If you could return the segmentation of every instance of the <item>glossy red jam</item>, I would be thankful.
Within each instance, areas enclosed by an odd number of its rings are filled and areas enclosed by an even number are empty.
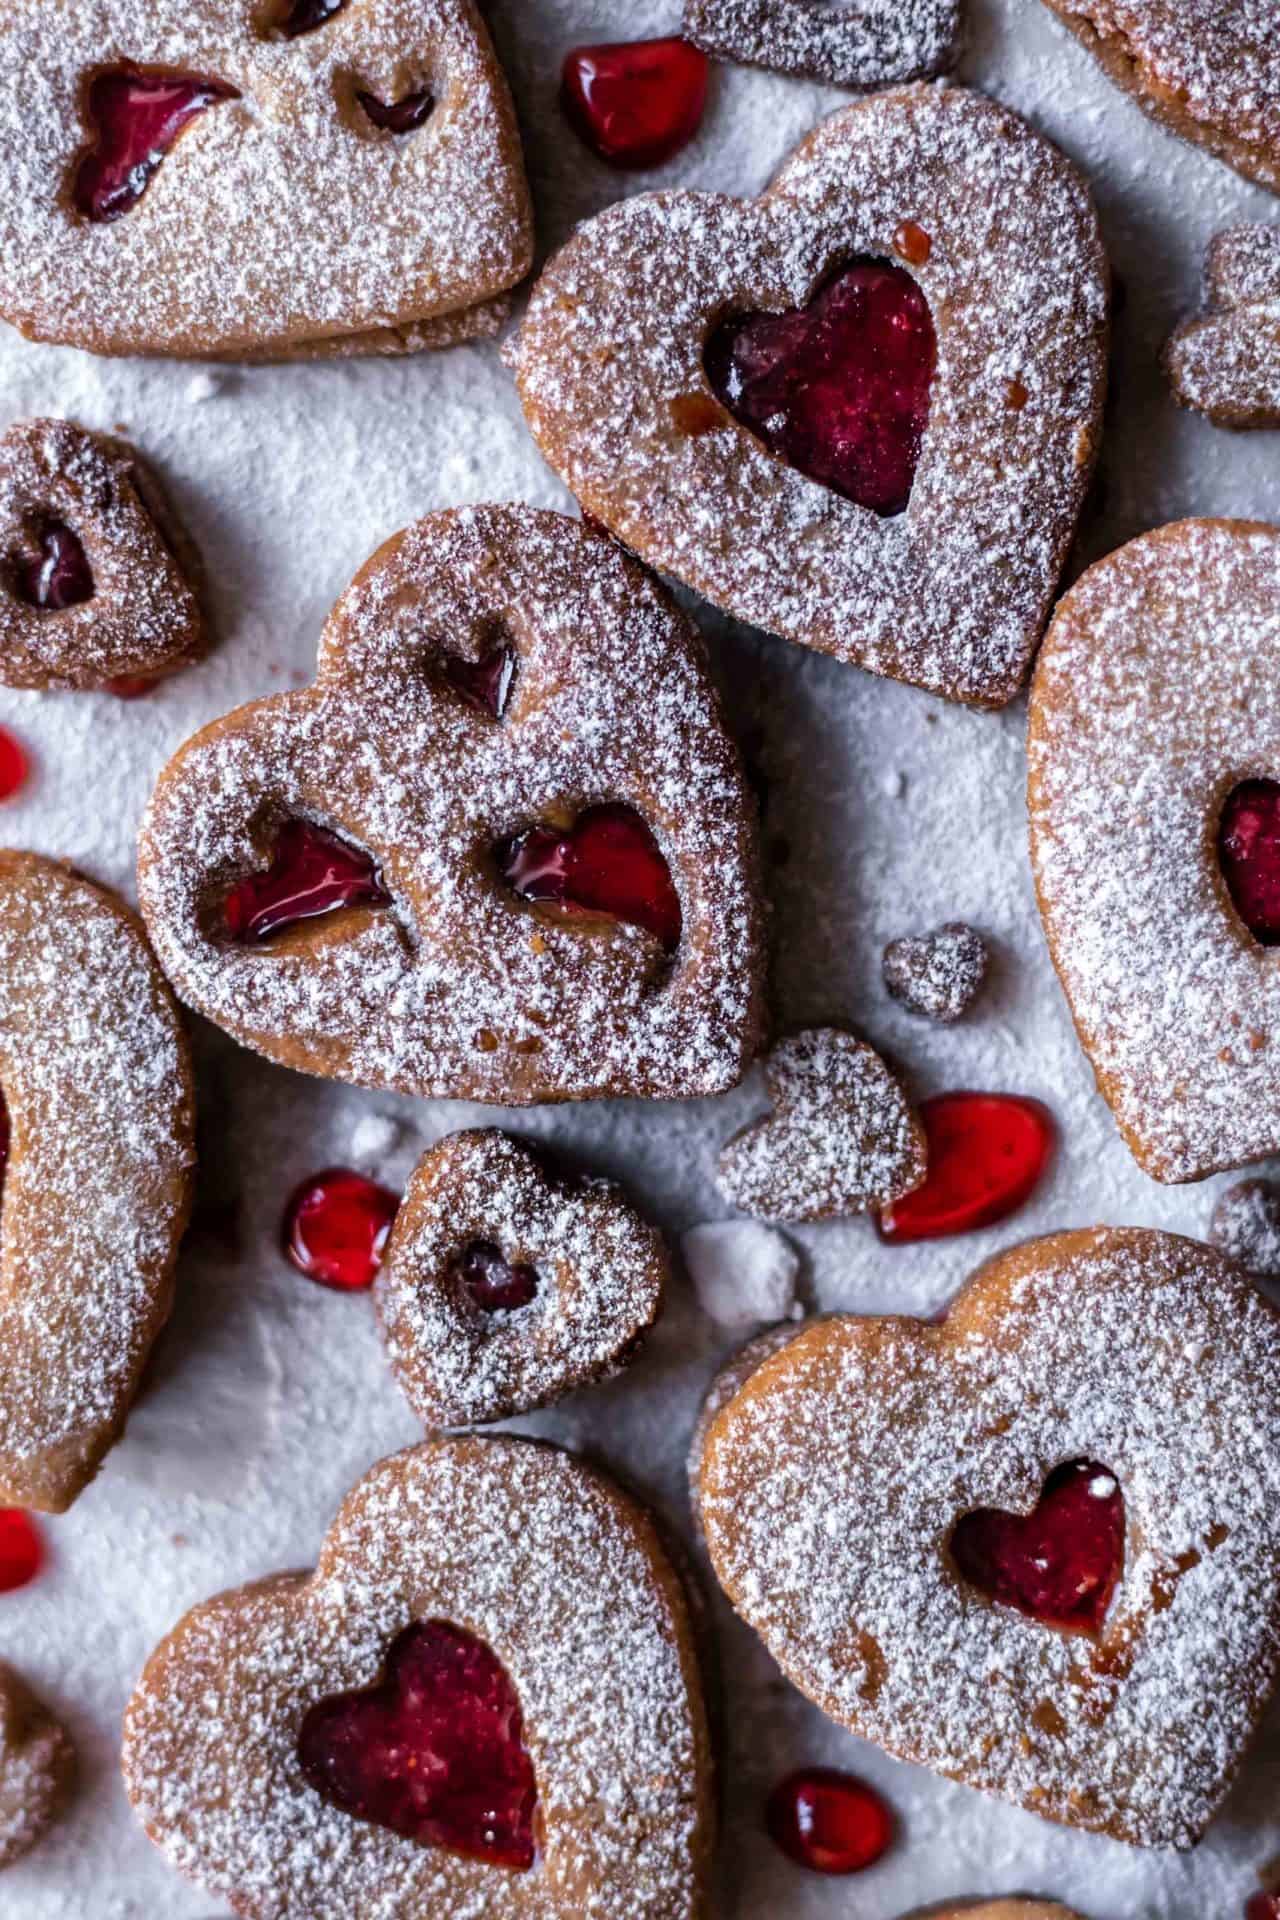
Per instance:
[[[714,331],[704,354],[708,381],[721,403],[773,453],[810,478],[884,517],[900,514],[908,504],[928,420],[938,350],[932,316],[919,284],[900,267],[865,259],[841,269],[827,279],[805,307],[788,312],[729,315]]]
[[[775,1844],[796,1864],[823,1875],[846,1875],[861,1871],[878,1861],[893,1841],[894,1816],[879,1795],[855,1777],[833,1769],[815,1768],[796,1772],[778,1783],[766,1804],[766,1827]]]
[[[276,26],[276,31],[287,39],[297,38],[323,27],[345,8],[348,0],[290,0]]]
[[[298,1759],[306,1780],[329,1803],[409,1839],[513,1871],[529,1871],[536,1857],[537,1790],[531,1758],[524,1745],[521,1707],[510,1678],[490,1648],[466,1630],[434,1620],[406,1628],[389,1647],[382,1684],[324,1699],[306,1713],[298,1737]]]
[[[338,1291],[356,1291],[368,1288],[375,1279],[399,1205],[398,1195],[350,1169],[330,1168],[310,1178],[296,1189],[287,1207],[282,1230],[282,1245],[289,1260],[308,1278]]]
[[[273,848],[271,865],[263,872],[247,876],[230,890],[224,904],[225,927],[230,940],[243,945],[258,944],[300,922],[355,907],[384,907],[391,904],[376,864],[366,852],[347,843],[330,830],[301,819],[291,819],[282,826]]]
[[[475,1241],[450,1261],[449,1274],[463,1289],[476,1306],[486,1312],[516,1310],[531,1303],[538,1291],[538,1274],[534,1267],[525,1263],[508,1264],[498,1246],[489,1242]]]
[[[1218,846],[1220,867],[1237,912],[1260,945],[1280,945],[1280,782],[1259,778],[1239,784],[1228,797],[1220,816]]]
[[[987,1508],[965,1515],[953,1529],[949,1550],[958,1572],[997,1602],[1016,1609],[1043,1624],[1097,1636],[1124,1568],[1125,1500],[1115,1476],[1105,1467],[1090,1461],[1072,1461],[1055,1470],[1045,1482],[1036,1510],[1025,1516]]]
[[[356,99],[371,123],[380,129],[399,136],[416,130],[424,124],[429,117],[434,104],[433,97],[429,91],[424,89],[410,92],[393,102],[384,102],[370,92],[358,89]]]
[[[21,741],[8,729],[0,726],[0,802],[13,798],[25,785],[30,772],[29,756]]]
[[[519,657],[512,646],[499,643],[474,662],[457,654],[447,653],[442,656],[440,669],[448,683],[471,705],[495,719],[501,719],[505,713],[514,682]]]
[[[998,1223],[1016,1211],[1029,1197],[1049,1165],[1056,1138],[1052,1116],[1040,1102],[1014,1095],[956,1092],[925,1100],[919,1111],[927,1139],[928,1171],[923,1185],[885,1209],[876,1220],[881,1238],[889,1242],[907,1242],[955,1235]]]
[[[35,552],[24,555],[13,564],[12,575],[17,594],[25,603],[42,611],[60,611],[89,600],[94,594],[94,578],[81,541],[70,528],[59,522],[51,522],[41,530]]]
[[[495,858],[501,878],[524,900],[553,904],[569,912],[608,916],[649,931],[669,953],[679,945],[682,922],[681,908],[668,865],[646,821],[633,809],[617,802],[586,809],[569,831],[537,826],[495,848]]]
[[[11,1141],[10,1123],[7,1104],[0,1093],[0,1197],[2,1197],[5,1178],[7,1171]]]
[[[119,676],[105,683],[104,690],[119,700],[129,702],[148,696],[158,684],[158,676],[140,676]]]
[[[21,1509],[0,1509],[0,1593],[16,1590],[30,1583],[41,1570],[45,1557],[42,1537],[31,1515]]]
[[[569,53],[563,65],[561,97],[566,117],[584,143],[600,158],[618,169],[649,169],[664,164],[691,141],[700,127],[706,103],[709,63],[705,54],[680,37],[667,37],[640,41],[578,47]]]
[[[213,105],[240,97],[236,89],[208,76],[148,71],[126,64],[100,71],[90,82],[87,97],[87,117],[94,141],[77,166],[73,190],[74,205],[86,218],[99,224],[116,220],[135,207],[176,139],[193,120]]]
[[[1245,1920],[1280,1920],[1280,1893],[1260,1891],[1252,1896],[1247,1902],[1245,1908]]]

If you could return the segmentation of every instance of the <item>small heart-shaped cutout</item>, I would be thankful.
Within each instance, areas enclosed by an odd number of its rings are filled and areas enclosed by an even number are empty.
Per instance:
[[[327,25],[346,8],[350,0],[285,0],[285,4],[276,21],[273,30],[283,38],[292,40],[310,34]]]
[[[478,1240],[470,1243],[450,1261],[447,1271],[449,1279],[464,1289],[467,1295],[478,1308],[487,1313],[516,1311],[532,1302],[538,1294],[539,1280],[537,1269],[527,1262],[509,1263],[494,1242]]]
[[[1074,1460],[1055,1470],[1046,1480],[1037,1507],[1026,1517],[986,1508],[966,1514],[956,1524],[948,1546],[953,1562],[964,1578],[1002,1605],[1010,1606],[1047,1625],[1096,1637],[1101,1630],[1124,1567],[1125,1518],[1124,1497],[1114,1474],[1096,1463]]]
[[[1218,831],[1218,855],[1222,873],[1235,908],[1254,938],[1263,946],[1280,945],[1280,783],[1270,779],[1255,778],[1235,786],[1224,804]]]
[[[92,145],[77,163],[72,191],[74,203],[87,220],[98,224],[116,221],[135,207],[175,141],[189,124],[215,104],[240,98],[236,88],[208,76],[143,70],[127,64],[97,73],[88,85],[87,116],[93,136]]]
[[[692,140],[700,126],[706,102],[709,67],[705,54],[681,38],[665,38],[579,47],[566,56],[562,74],[562,101],[567,117],[586,145],[607,163],[621,169],[645,169],[663,165]]]
[[[391,102],[385,102],[368,90],[357,90],[356,99],[371,123],[380,130],[397,135],[404,135],[416,130],[425,124],[433,109],[434,98],[428,89],[416,89]]]
[[[889,7],[880,0],[684,0],[684,32],[711,55],[857,89],[888,86],[926,78],[945,71],[958,55],[961,32],[961,0],[897,0]]]
[[[567,914],[601,915],[645,929],[670,953],[679,945],[682,920],[680,904],[667,862],[645,820],[630,806],[613,803],[586,809],[569,828],[534,827],[503,842],[495,849],[495,862],[503,881],[524,900],[559,908]]]
[[[445,678],[471,705],[495,719],[504,717],[514,684],[518,663],[517,650],[507,642],[499,641],[477,659],[472,660],[454,652],[446,652],[441,659],[441,669]]]
[[[306,819],[287,819],[275,836],[268,867],[235,883],[224,897],[223,910],[227,937],[241,946],[257,945],[303,922],[356,908],[383,908],[391,904],[374,858],[331,830]]]
[[[41,529],[35,552],[16,561],[12,567],[18,595],[29,605],[42,610],[60,611],[91,599],[94,593],[93,575],[82,544],[76,534],[62,523],[54,522]]]

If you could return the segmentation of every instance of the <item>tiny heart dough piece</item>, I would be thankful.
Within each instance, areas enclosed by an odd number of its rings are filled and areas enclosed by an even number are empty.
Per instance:
[[[1165,365],[1175,396],[1181,405],[1204,413],[1216,424],[1237,429],[1280,426],[1280,227],[1255,225],[1230,228],[1215,235],[1207,252],[1205,270],[1206,314],[1181,324],[1166,347]]]
[[[76,1768],[75,1752],[64,1729],[33,1694],[21,1676],[5,1662],[0,1662],[0,1869],[6,1868],[32,1850],[63,1812],[72,1792]]]
[[[599,1474],[558,1450],[520,1439],[468,1437],[425,1444],[374,1466],[343,1503],[313,1574],[282,1574],[221,1596],[190,1612],[151,1657],[125,1714],[123,1761],[126,1786],[140,1820],[173,1864],[251,1920],[579,1920],[705,1920],[714,1820],[710,1749],[685,1591],[646,1513]],[[506,1671],[519,1702],[541,1813],[540,1853],[530,1872],[511,1871],[407,1839],[329,1804],[302,1775],[296,1746],[302,1717],[323,1698],[376,1683],[389,1645],[412,1623],[449,1622],[484,1641]]]
[[[409,1181],[374,1289],[379,1321],[393,1371],[417,1415],[429,1429],[502,1419],[540,1406],[623,1367],[660,1311],[670,1267],[661,1234],[638,1216],[611,1181],[566,1176],[545,1165],[535,1149],[494,1129],[451,1135],[422,1158]],[[534,1299],[513,1310],[487,1312],[470,1297],[453,1263],[474,1245],[494,1247],[509,1267],[532,1266],[538,1278]]]
[[[824,0],[684,0],[683,35],[712,55],[854,88],[869,88],[931,77],[946,70],[958,56],[961,33],[961,0],[854,0],[835,8]]]
[[[1280,1150],[1280,979],[1273,954],[1255,940],[1232,904],[1216,853],[1222,805],[1238,783],[1257,776],[1280,777],[1280,704],[1274,669],[1280,642],[1280,530],[1254,522],[1189,520],[1143,535],[1090,568],[1059,606],[1037,666],[1030,702],[1028,798],[1033,869],[1045,933],[1083,1046],[1130,1149],[1145,1171],[1161,1181],[1192,1181]]]
[[[979,1270],[938,1325],[901,1318],[835,1317],[804,1328],[755,1370],[712,1420],[703,1452],[697,1500],[712,1562],[726,1593],[790,1678],[834,1720],[893,1753],[1057,1820],[1145,1847],[1191,1847],[1227,1793],[1274,1686],[1280,1654],[1280,1411],[1268,1387],[1280,1362],[1280,1317],[1230,1261],[1195,1242],[1155,1231],[1103,1228],[1048,1237],[1003,1254]],[[1082,1459],[1101,1463],[1120,1483],[1127,1521],[1123,1569],[1099,1638],[1059,1630],[989,1598],[957,1573],[947,1547],[958,1520],[980,1508],[1028,1514],[1051,1472]]]
[[[760,201],[681,191],[634,197],[585,223],[549,263],[535,289],[519,340],[517,380],[528,423],[545,457],[582,503],[629,548],[691,586],[724,611],[838,658],[976,706],[999,707],[1019,691],[1046,620],[1096,456],[1106,375],[1109,275],[1089,188],[1072,164],[1016,116],[971,91],[920,86],[880,94],[835,113],[799,146]],[[715,400],[702,360],[707,339],[725,313],[795,310],[840,266],[863,256],[900,265],[894,242],[906,222],[928,235],[927,260],[909,267],[930,307],[938,344],[927,426],[906,512],[883,519],[777,459]]]

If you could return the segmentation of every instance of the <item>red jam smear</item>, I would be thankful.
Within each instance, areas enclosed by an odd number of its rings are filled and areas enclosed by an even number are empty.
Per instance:
[[[928,1170],[923,1185],[880,1212],[875,1224],[885,1242],[904,1243],[959,1234],[1001,1222],[1026,1202],[1047,1169],[1055,1145],[1056,1131],[1051,1114],[1039,1101],[1014,1095],[954,1092],[927,1099],[919,1109],[927,1140]]]
[[[359,89],[355,97],[370,122],[381,130],[397,135],[403,135],[416,130],[427,122],[434,105],[434,98],[427,89],[409,92],[395,102],[384,102],[371,92]]]
[[[389,1646],[381,1685],[328,1697],[306,1712],[298,1737],[298,1760],[307,1781],[328,1803],[407,1838],[498,1867],[526,1873],[535,1863],[538,1797],[532,1761],[524,1744],[522,1711],[513,1684],[492,1650],[472,1634],[443,1621],[408,1626]]]
[[[505,713],[514,683],[518,660],[517,650],[507,644],[498,644],[474,662],[451,652],[441,657],[441,670],[446,681],[471,705],[495,719],[501,719]]]
[[[38,1575],[44,1563],[45,1553],[43,1539],[31,1515],[21,1509],[0,1509],[0,1592],[14,1591],[27,1585]]]
[[[18,595],[26,604],[43,611],[60,611],[91,599],[95,591],[94,577],[83,546],[77,535],[62,522],[50,522],[40,532],[36,551],[19,559],[13,567],[13,580]]]
[[[169,72],[152,72],[126,64],[99,72],[90,83],[87,96],[87,116],[94,140],[77,165],[72,195],[78,211],[94,223],[108,223],[128,213],[138,202],[176,139],[195,118],[216,104],[240,97],[237,89],[207,76]]]
[[[450,1277],[463,1288],[474,1304],[484,1312],[512,1311],[530,1304],[536,1296],[539,1282],[536,1268],[526,1263],[509,1264],[496,1244],[477,1240],[454,1256],[449,1265]]]
[[[627,170],[658,167],[691,142],[701,125],[707,97],[709,61],[703,52],[677,36],[623,43],[582,46],[570,51],[562,68],[561,106],[575,132],[597,156],[615,168]]]
[[[373,858],[328,829],[302,819],[291,819],[281,827],[273,848],[270,866],[263,872],[247,876],[230,890],[224,904],[225,928],[230,939],[241,945],[256,945],[300,922],[356,907],[386,908],[391,902]]]
[[[863,1871],[880,1859],[892,1842],[895,1822],[890,1809],[876,1792],[852,1776],[834,1769],[814,1768],[791,1773],[773,1789],[766,1806],[766,1827],[774,1843],[796,1864],[822,1875],[845,1875]]]
[[[13,798],[26,784],[30,771],[30,760],[26,749],[20,740],[8,729],[0,726],[0,803]]]
[[[1025,1516],[985,1508],[963,1516],[954,1528],[950,1542],[951,1559],[963,1577],[995,1600],[1047,1625],[1093,1636],[1099,1633],[1124,1567],[1125,1501],[1115,1474],[1097,1462],[1078,1460],[1061,1465],[1046,1480],[1036,1509]]]
[[[326,25],[345,8],[348,0],[292,0],[275,25],[275,31],[287,39],[294,39],[313,32]]]
[[[831,274],[805,307],[782,313],[731,314],[714,330],[703,361],[710,384],[722,404],[774,454],[808,477],[885,518],[902,513],[908,504],[927,426],[937,358],[936,334],[930,310],[918,283],[902,268],[880,261],[860,260]]]
[[[497,846],[494,853],[501,878],[523,899],[556,905],[568,912],[605,915],[642,928],[654,936],[669,954],[679,945],[683,915],[669,867],[650,828],[639,813],[623,803],[606,803],[585,810],[569,831],[538,826]]]
[[[1235,908],[1255,939],[1264,946],[1280,945],[1280,783],[1263,777],[1240,783],[1226,799],[1219,822],[1218,849],[1220,867]]]
[[[365,1291],[375,1280],[399,1205],[399,1196],[351,1169],[329,1168],[304,1181],[291,1196],[283,1221],[282,1244],[286,1256],[301,1273],[318,1284],[340,1291]]]

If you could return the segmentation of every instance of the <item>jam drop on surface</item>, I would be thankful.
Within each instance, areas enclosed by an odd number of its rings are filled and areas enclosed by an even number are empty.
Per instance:
[[[927,1140],[928,1170],[922,1185],[878,1214],[876,1227],[883,1241],[904,1243],[959,1234],[998,1223],[1018,1209],[1029,1197],[1047,1168],[1056,1138],[1052,1116],[1040,1102],[1014,1095],[953,1092],[926,1100],[919,1109]]]
[[[917,282],[899,266],[863,259],[830,275],[805,307],[782,313],[732,313],[714,330],[703,357],[710,385],[725,407],[776,455],[804,475],[886,518],[902,513],[908,504],[926,429],[937,356],[936,334],[927,302]]]
[[[368,854],[346,842],[330,830],[301,819],[287,820],[277,836],[269,868],[240,880],[227,895],[224,908],[226,930],[231,940],[244,945],[256,944],[300,922],[353,907],[384,907],[391,904],[375,862]]]
[[[23,744],[6,728],[0,726],[0,802],[13,798],[26,783],[30,770],[29,757]]]
[[[475,662],[457,654],[447,653],[442,656],[441,669],[447,682],[473,706],[496,719],[503,718],[510,696],[518,662],[516,650],[509,645],[500,643]]]
[[[699,130],[706,102],[709,63],[705,54],[680,37],[578,47],[569,53],[563,65],[561,97],[566,117],[584,143],[600,158],[618,169],[642,169],[660,166],[687,145]]]
[[[621,803],[607,803],[586,809],[570,830],[536,827],[500,844],[494,851],[498,869],[504,882],[525,900],[554,904],[569,912],[606,915],[647,930],[671,953],[679,944],[682,922],[681,906],[667,863],[647,823],[633,808]]]
[[[189,123],[212,105],[241,97],[235,88],[209,77],[181,73],[152,72],[126,65],[99,72],[90,83],[87,96],[87,116],[94,141],[77,166],[73,191],[75,206],[89,221],[108,223],[127,213],[137,204],[174,141]]]
[[[510,1870],[527,1871],[534,1865],[537,1792],[532,1762],[523,1742],[522,1711],[511,1680],[490,1648],[471,1634],[443,1621],[408,1626],[389,1646],[381,1685],[325,1698],[306,1712],[298,1737],[298,1760],[307,1782],[330,1804],[408,1838]]]
[[[18,595],[26,604],[43,611],[60,611],[92,599],[95,590],[94,579],[82,542],[72,530],[60,522],[52,522],[41,531],[37,552],[22,557],[14,565],[13,576]]]
[[[295,1190],[286,1209],[282,1232],[283,1249],[294,1266],[309,1279],[338,1291],[366,1290],[375,1280],[400,1201],[396,1194],[352,1170],[331,1167],[311,1177]]]
[[[274,29],[285,39],[299,38],[324,26],[346,7],[347,0],[291,0]]]
[[[982,1509],[961,1517],[951,1534],[950,1553],[958,1572],[993,1599],[1047,1625],[1097,1636],[1124,1568],[1125,1504],[1119,1484],[1109,1469],[1094,1462],[1075,1460],[1060,1467],[1047,1477],[1036,1509],[1026,1517],[996,1509]]]
[[[398,135],[403,135],[416,130],[426,122],[433,108],[434,100],[430,92],[424,89],[408,93],[393,102],[384,102],[371,92],[358,90],[356,96],[358,103],[372,124],[382,130]]]
[[[40,1571],[45,1558],[42,1538],[32,1517],[21,1509],[0,1509],[0,1592],[14,1591],[30,1583]]]
[[[475,1241],[451,1260],[449,1270],[451,1277],[461,1285],[476,1306],[486,1312],[511,1311],[530,1304],[538,1292],[538,1275],[535,1268],[526,1263],[508,1264],[498,1246],[489,1242]]]
[[[1264,946],[1280,945],[1280,782],[1261,778],[1240,783],[1227,798],[1219,822],[1218,847],[1220,868],[1237,911],[1255,939]]]
[[[855,1778],[838,1770],[815,1768],[794,1773],[778,1783],[766,1805],[766,1826],[777,1847],[797,1864],[820,1874],[841,1875],[858,1872],[874,1864],[890,1846],[894,1829],[893,1815],[878,1794]]]

